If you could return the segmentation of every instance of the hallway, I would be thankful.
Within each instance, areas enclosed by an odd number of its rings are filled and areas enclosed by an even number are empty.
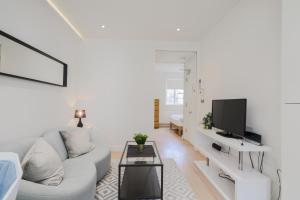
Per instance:
[[[202,154],[194,150],[193,146],[188,142],[182,139],[173,131],[168,128],[160,128],[154,130],[154,139],[157,143],[162,159],[171,159],[175,160],[177,165],[187,179],[192,188],[196,195],[199,200],[221,200],[222,198],[215,190],[201,173],[194,165],[194,160],[203,160],[206,158]]]

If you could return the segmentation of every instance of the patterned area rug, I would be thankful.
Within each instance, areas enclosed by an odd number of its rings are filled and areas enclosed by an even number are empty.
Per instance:
[[[164,165],[164,200],[196,200],[194,193],[179,169],[178,169],[174,160],[168,159],[163,161]],[[96,200],[117,200],[118,194],[118,160],[112,160],[112,166],[110,170],[106,176],[97,184],[97,189]]]

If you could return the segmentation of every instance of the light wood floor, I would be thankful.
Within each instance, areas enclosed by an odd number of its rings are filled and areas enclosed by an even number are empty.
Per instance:
[[[223,199],[215,190],[210,184],[200,171],[196,168],[194,164],[194,160],[203,160],[206,158],[202,154],[194,150],[191,144],[186,141],[181,139],[177,134],[167,128],[155,129],[154,133],[153,138],[157,143],[162,159],[174,159],[177,165],[184,175],[191,186],[196,196],[200,200],[221,200]],[[115,158],[120,158],[121,154],[120,152],[113,152],[112,157]]]

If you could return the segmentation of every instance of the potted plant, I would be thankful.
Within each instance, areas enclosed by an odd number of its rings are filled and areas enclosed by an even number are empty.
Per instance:
[[[212,129],[212,124],[213,126],[212,121],[212,113],[210,112],[208,113],[207,113],[205,117],[204,117],[202,121],[203,121],[204,129]]]
[[[148,137],[147,135],[142,133],[137,133],[139,134],[135,134],[133,138],[137,144],[138,148],[139,151],[143,151],[144,147],[144,145]]]

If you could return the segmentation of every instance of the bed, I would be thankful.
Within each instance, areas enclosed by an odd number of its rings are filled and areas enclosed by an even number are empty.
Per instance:
[[[178,135],[181,136],[183,135],[183,115],[181,114],[172,114],[170,117],[170,129],[175,130],[177,130]]]

